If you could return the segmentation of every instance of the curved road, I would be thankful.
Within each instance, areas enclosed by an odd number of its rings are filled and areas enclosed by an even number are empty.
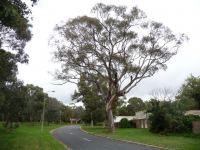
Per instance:
[[[82,131],[81,130],[79,126],[67,126],[65,127],[59,128],[53,131],[53,136],[69,147],[73,150],[156,150],[156,148],[149,147],[141,145],[128,143],[119,141],[96,136],[88,134]]]

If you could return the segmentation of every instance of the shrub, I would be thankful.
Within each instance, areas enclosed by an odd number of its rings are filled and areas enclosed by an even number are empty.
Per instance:
[[[122,128],[130,128],[131,126],[131,125],[127,118],[122,118],[119,124],[119,127]]]
[[[165,112],[160,110],[161,111],[153,112],[155,113],[151,115],[149,119],[150,119],[151,124],[150,127],[150,131],[153,132],[157,133],[161,132],[165,132],[165,131],[169,125],[169,118],[168,118],[166,113]]]
[[[170,120],[169,126],[167,130],[168,132],[179,133],[188,132],[189,131],[188,127],[184,124],[183,120],[184,116],[180,116],[175,118],[174,118]]]
[[[171,102],[165,102],[153,101],[152,104],[153,108],[152,106],[151,114],[149,118],[150,122],[150,130],[151,132],[160,133],[170,133],[168,132],[174,133],[178,133],[191,132],[192,130],[192,122],[195,121],[200,120],[200,118],[199,116],[191,115],[186,116],[182,113],[181,113],[176,109],[173,106]]]
[[[105,126],[105,122],[99,122],[95,124],[97,125],[95,126],[103,126],[104,127]]]

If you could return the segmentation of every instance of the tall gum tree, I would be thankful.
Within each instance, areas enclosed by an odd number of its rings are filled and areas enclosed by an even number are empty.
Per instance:
[[[56,60],[62,64],[62,69],[56,73],[58,79],[68,82],[76,83],[82,73],[86,74],[85,80],[91,80],[96,84],[102,97],[106,103],[106,109],[108,117],[108,127],[109,131],[114,131],[114,125],[112,109],[115,102],[118,101],[119,97],[123,96],[129,92],[143,79],[153,76],[158,70],[167,68],[166,63],[172,56],[174,56],[182,43],[187,38],[184,34],[178,35],[173,34],[169,28],[160,23],[148,19],[143,11],[134,6],[130,11],[124,6],[106,5],[99,3],[92,8],[92,17],[86,16],[80,16],[69,20],[63,25],[57,25],[55,29],[57,31],[52,41],[54,45],[57,49],[55,55]],[[107,85],[107,89],[102,89],[102,80]],[[98,76],[100,80],[92,77]]]

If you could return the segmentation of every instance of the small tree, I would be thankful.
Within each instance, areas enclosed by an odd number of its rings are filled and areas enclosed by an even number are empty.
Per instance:
[[[131,125],[127,118],[122,118],[119,123],[119,127],[122,128],[130,128],[131,126]]]
[[[76,100],[78,102],[82,101],[85,107],[85,113],[83,119],[83,121],[88,122],[86,123],[93,121],[95,125],[98,122],[103,122],[105,119],[105,104],[104,100],[102,100],[98,90],[94,82],[86,81],[84,76],[83,74],[80,78],[80,79],[77,86],[78,86],[78,91],[75,91],[73,95],[72,96],[72,100]]]
[[[179,96],[178,94],[177,98],[184,101],[184,99],[188,99],[189,101],[191,98],[191,102],[192,104],[192,99],[197,102],[199,111],[200,109],[200,77],[195,77],[191,75],[191,76],[187,78],[185,82],[182,86],[179,92]]]
[[[156,100],[151,100],[151,103],[152,107],[150,111],[149,111],[151,114],[149,118],[150,122],[150,131],[153,132],[157,133],[162,132],[163,132],[168,128],[169,124],[169,118],[168,113],[165,106],[163,106],[163,105],[160,101]]]
[[[55,58],[62,63],[62,71],[57,73],[57,78],[68,82],[77,83],[77,81],[83,73],[87,74],[85,80],[90,80],[96,84],[106,104],[106,109],[108,117],[108,127],[110,131],[114,130],[113,114],[112,110],[113,106],[117,102],[119,97],[123,96],[135,87],[143,79],[153,76],[158,70],[167,68],[166,63],[170,58],[176,54],[178,49],[184,40],[185,35],[175,36],[169,28],[157,22],[148,20],[144,12],[136,7],[134,7],[128,12],[125,6],[106,5],[99,3],[93,7],[92,12],[97,16],[95,17],[81,16],[67,21],[66,24],[55,27],[60,36],[55,35],[55,43],[57,50],[55,53]],[[107,88],[106,90],[102,89],[102,79]],[[92,78],[96,76],[99,78]]]

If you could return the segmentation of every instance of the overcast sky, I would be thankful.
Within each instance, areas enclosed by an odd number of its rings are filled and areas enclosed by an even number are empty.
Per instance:
[[[150,78],[144,80],[126,96],[129,97],[135,96],[147,99],[151,91],[155,89],[164,87],[171,88],[175,90],[179,89],[184,80],[191,74],[198,77],[200,74],[200,37],[199,39],[200,31],[200,0],[69,0],[39,0],[38,4],[32,9],[33,13],[32,29],[33,37],[26,47],[26,52],[30,55],[29,64],[25,65],[19,65],[19,73],[18,77],[26,83],[24,84],[33,84],[42,87],[45,92],[53,90],[56,92],[48,94],[67,104],[71,103],[71,94],[75,91],[76,85],[69,84],[61,85],[63,86],[51,84],[56,82],[53,76],[51,75],[59,65],[52,62],[53,53],[54,49],[48,45],[48,41],[53,32],[55,25],[74,17],[84,15],[90,15],[91,8],[97,3],[101,2],[107,4],[124,5],[128,7],[138,6],[141,9],[146,13],[149,19],[161,22],[177,33],[185,33],[191,39],[185,43],[179,50],[178,54],[171,59],[168,63],[168,69],[165,71],[160,71]]]

